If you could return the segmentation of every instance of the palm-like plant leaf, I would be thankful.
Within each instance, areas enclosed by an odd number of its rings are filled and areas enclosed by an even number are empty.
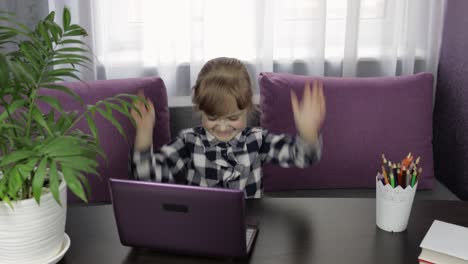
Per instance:
[[[70,79],[80,80],[78,66],[86,68],[91,61],[89,49],[79,38],[87,36],[87,31],[77,24],[72,24],[70,11],[65,7],[62,18],[62,27],[55,22],[55,12],[52,12],[32,30],[20,23],[16,22],[13,15],[0,11],[0,20],[6,22],[7,26],[0,26],[0,179],[0,200],[12,205],[11,201],[33,197],[39,204],[44,187],[49,189],[56,201],[60,204],[59,187],[60,181],[64,180],[71,191],[85,202],[91,193],[85,174],[97,174],[98,157],[106,157],[99,145],[99,132],[94,120],[95,114],[100,114],[114,126],[124,138],[126,137],[123,128],[114,116],[114,110],[127,117],[135,124],[129,110],[135,109],[131,101],[143,99],[133,95],[121,94],[98,102],[94,105],[84,106],[82,99],[73,90],[58,82],[66,81]],[[40,93],[39,89],[50,89],[62,92],[76,99],[84,108],[81,114],[77,111],[67,112],[57,98]],[[75,128],[76,124],[82,119],[86,120],[91,133],[87,134]],[[3,52],[8,45],[15,45],[17,50],[7,53]],[[50,107],[46,111],[38,106],[39,101]]]

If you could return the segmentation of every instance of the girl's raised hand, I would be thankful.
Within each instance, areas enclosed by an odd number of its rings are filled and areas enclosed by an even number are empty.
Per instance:
[[[313,88],[311,92],[310,83],[307,81],[304,88],[304,92],[302,102],[299,102],[295,93],[291,89],[291,99],[293,111],[296,127],[300,136],[311,144],[315,144],[317,141],[319,132],[325,118],[326,107],[325,102],[325,97],[323,91],[323,86],[322,82],[318,80],[313,80]]]
[[[135,101],[134,106],[140,111],[141,115],[133,109],[131,110],[131,114],[134,119],[136,123],[136,130],[135,149],[139,150],[144,149],[151,146],[152,140],[153,129],[155,125],[155,111],[153,103],[150,99],[145,97],[143,90],[139,90],[137,94],[140,97],[144,98],[147,102],[147,107],[143,102],[139,100]]]

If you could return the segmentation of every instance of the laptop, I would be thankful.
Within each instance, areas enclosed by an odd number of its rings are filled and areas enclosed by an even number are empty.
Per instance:
[[[117,227],[121,243],[126,246],[141,248],[147,248],[167,252],[214,257],[244,258],[249,256],[259,229],[256,225],[246,224],[244,210],[245,204],[243,191],[226,189],[137,181],[130,180],[110,179],[110,190]]]

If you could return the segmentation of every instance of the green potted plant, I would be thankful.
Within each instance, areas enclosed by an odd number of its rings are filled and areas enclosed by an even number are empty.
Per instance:
[[[0,230],[0,263],[46,263],[64,249],[64,241],[69,242],[68,236],[64,233],[66,213],[66,187],[85,202],[90,192],[85,174],[96,174],[98,156],[105,156],[99,145],[97,129],[93,119],[96,114],[100,114],[115,126],[125,138],[122,128],[113,115],[113,109],[125,115],[134,123],[129,111],[134,107],[130,100],[141,100],[135,95],[121,94],[98,102],[94,105],[83,105],[83,113],[66,112],[57,98],[40,94],[39,89],[54,89],[66,93],[82,103],[80,97],[68,88],[60,84],[66,78],[79,79],[77,66],[86,67],[86,62],[90,60],[88,47],[79,39],[87,35],[86,31],[79,25],[71,24],[70,11],[66,7],[63,11],[62,26],[55,22],[55,13],[51,12],[44,20],[39,21],[33,30],[20,23],[16,22],[13,14],[0,12],[0,20],[8,25],[0,27]],[[91,132],[85,133],[74,127],[80,119],[86,119]],[[39,103],[49,105],[51,109],[46,112],[39,107]]]

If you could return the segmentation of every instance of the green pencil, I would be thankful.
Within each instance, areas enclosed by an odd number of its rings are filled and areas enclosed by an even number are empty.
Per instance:
[[[411,187],[414,187],[416,180],[417,170],[415,169],[414,168],[413,172],[411,184]]]

